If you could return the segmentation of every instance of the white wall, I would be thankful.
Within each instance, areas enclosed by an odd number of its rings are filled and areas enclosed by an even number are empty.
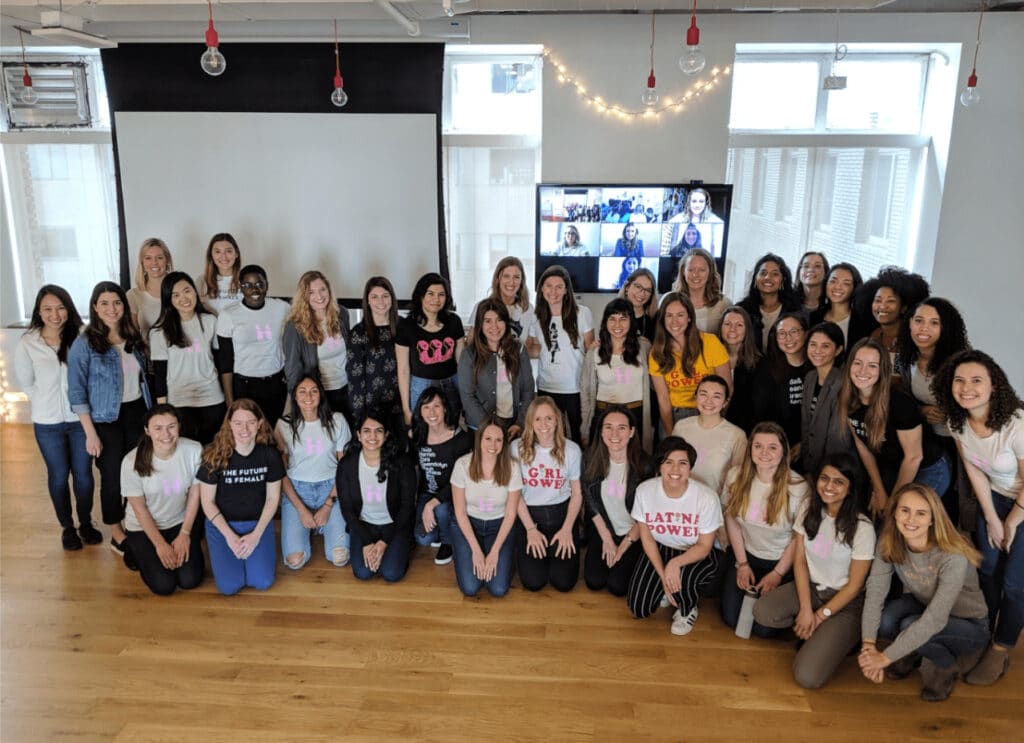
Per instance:
[[[1018,74],[1024,61],[1024,13],[999,13],[986,16],[978,73],[983,102],[977,109],[956,108],[932,275],[933,292],[952,299],[965,315],[973,344],[997,357],[1020,393],[1024,391],[1024,336],[1019,319],[1024,272],[1024,210],[1018,204],[1019,183],[1024,176],[1024,87]],[[654,123],[602,118],[566,87],[559,85],[550,64],[544,74],[543,180],[551,181],[664,181],[695,177],[711,182],[724,180],[728,143],[729,87],[702,98],[688,111]],[[544,43],[595,95],[637,109],[648,68],[650,16],[595,16],[483,17],[473,19],[473,43]],[[715,15],[699,18],[703,48],[710,66],[731,64],[736,43],[829,43],[835,38],[833,14],[773,15]],[[962,86],[969,72],[977,21],[975,14],[853,14],[842,17],[843,42],[964,43],[959,81]],[[686,90],[677,63],[689,17],[673,15],[658,18],[656,69],[659,90],[664,96]],[[597,316],[606,298],[596,296],[589,303]]]

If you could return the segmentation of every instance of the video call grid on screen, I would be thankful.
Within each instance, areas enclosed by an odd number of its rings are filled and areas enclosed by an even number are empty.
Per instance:
[[[540,184],[537,189],[537,240],[536,251],[538,275],[550,265],[562,265],[570,272],[576,292],[617,292],[630,272],[640,267],[649,268],[658,278],[659,292],[669,291],[677,272],[678,260],[690,247],[702,247],[714,256],[721,272],[724,268],[732,190],[732,185],[693,183],[685,185],[592,185]]]

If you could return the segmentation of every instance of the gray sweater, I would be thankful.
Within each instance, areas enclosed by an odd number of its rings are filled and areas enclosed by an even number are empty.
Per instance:
[[[883,560],[877,552],[866,584],[866,596],[862,618],[862,636],[864,640],[876,640],[884,603],[890,587],[892,574],[894,570],[904,585],[904,594],[910,594],[926,607],[918,619],[900,633],[884,653],[893,662],[916,650],[945,627],[951,617],[970,619],[982,619],[988,616],[987,606],[979,587],[977,571],[963,555],[933,548],[923,553],[907,552],[908,559],[905,563],[893,565]]]
[[[474,375],[474,368],[476,357],[475,349],[470,345],[463,352],[458,361],[458,380],[459,392],[467,425],[475,429],[479,426],[486,416],[495,412],[497,403],[497,364],[496,355],[492,354],[479,376]],[[535,397],[535,389],[531,363],[525,348],[520,343],[519,347],[520,357],[519,372],[516,379],[512,381],[513,415],[515,425],[524,426],[526,409]]]

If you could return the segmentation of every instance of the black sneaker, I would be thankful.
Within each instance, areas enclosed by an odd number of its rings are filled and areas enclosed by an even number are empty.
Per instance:
[[[453,548],[447,544],[442,544],[435,555],[434,561],[436,565],[445,565],[451,563],[453,559]]]
[[[84,523],[80,525],[78,532],[83,542],[89,545],[94,545],[102,543],[103,539],[103,534],[90,523]]]
[[[125,554],[126,540],[122,540],[119,544],[112,536],[110,543],[110,547],[113,552],[118,555],[122,556]]]
[[[133,552],[126,541],[121,544],[124,550],[122,559],[125,566],[127,568],[131,571],[138,571],[139,567]]]
[[[63,529],[62,538],[62,546],[65,551],[75,551],[83,549],[83,544],[78,534],[72,526],[67,528]]]

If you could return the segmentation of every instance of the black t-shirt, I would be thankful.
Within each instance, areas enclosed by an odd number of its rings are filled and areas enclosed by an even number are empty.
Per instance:
[[[272,446],[257,444],[248,456],[242,456],[237,451],[233,452],[225,469],[211,472],[205,464],[200,466],[197,476],[198,481],[216,486],[215,504],[227,521],[254,521],[260,518],[266,499],[266,483],[281,481],[285,475],[285,470],[278,450]]]
[[[455,376],[457,372],[455,349],[458,341],[464,338],[465,332],[460,318],[453,312],[449,312],[439,332],[429,332],[417,324],[411,316],[403,318],[398,324],[395,343],[409,348],[410,371],[412,376],[434,380],[441,380]]]
[[[471,432],[459,430],[452,438],[445,442],[433,445],[425,444],[416,448],[419,467],[419,492],[438,499],[442,503],[451,501],[450,477],[454,463],[457,459],[471,451],[473,447],[474,437]]]
[[[893,388],[890,392],[889,414],[880,451],[874,451],[879,469],[883,471],[894,472],[898,470],[903,458],[903,450],[898,438],[898,432],[911,430],[920,426],[922,430],[922,446],[923,458],[920,467],[925,467],[935,463],[943,454],[941,446],[934,438],[929,426],[924,426],[918,407],[912,398],[900,390]],[[850,415],[850,420],[858,437],[870,448],[864,423],[866,408],[860,407]]]

